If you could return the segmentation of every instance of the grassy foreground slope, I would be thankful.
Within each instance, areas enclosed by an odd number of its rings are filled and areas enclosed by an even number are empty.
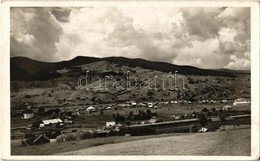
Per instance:
[[[63,154],[68,155],[233,155],[246,156],[250,155],[250,129],[236,129],[238,130],[203,133],[199,133],[192,135],[175,136],[149,139],[118,143],[116,144],[110,144],[93,147],[77,151],[69,152]]]

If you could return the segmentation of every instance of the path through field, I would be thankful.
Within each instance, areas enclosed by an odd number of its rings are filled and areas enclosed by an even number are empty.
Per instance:
[[[71,152],[60,154],[63,155],[238,155],[243,156],[250,155],[250,129],[235,129],[237,130],[203,133],[199,133],[192,135],[175,136],[134,141],[114,144],[110,144],[98,146]]]

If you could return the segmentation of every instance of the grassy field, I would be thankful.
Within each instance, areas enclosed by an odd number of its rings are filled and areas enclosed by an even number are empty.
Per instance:
[[[250,129],[246,128],[247,129],[237,129],[228,131],[224,131],[204,133],[176,133],[145,136],[120,136],[82,140],[70,141],[71,142],[52,143],[45,144],[38,146],[29,146],[25,147],[17,146],[11,146],[11,155],[242,155],[250,155]]]
[[[239,130],[225,131],[216,132],[208,133],[199,133],[191,135],[173,136],[147,139],[121,143],[115,144],[111,144],[99,146],[72,152],[64,153],[61,155],[225,155],[233,155],[246,156],[250,155],[250,129],[237,129]]]
[[[117,143],[133,141],[148,139],[153,138],[157,138],[173,136],[188,135],[192,135],[188,133],[183,134],[179,133],[172,133],[170,134],[153,135],[147,136],[115,136],[111,137],[99,138],[83,140],[79,140],[66,142],[54,143],[50,143],[37,146],[38,145],[32,146],[23,147],[20,145],[20,141],[16,140],[12,141],[13,145],[11,147],[11,154],[14,155],[52,155],[60,153],[68,152],[98,146],[108,144],[117,144]]]

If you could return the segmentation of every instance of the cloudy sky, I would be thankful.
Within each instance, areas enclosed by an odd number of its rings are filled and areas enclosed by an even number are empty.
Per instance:
[[[120,56],[132,58],[142,58],[154,61],[161,61],[181,65],[190,65],[202,68],[223,68],[245,70],[250,69],[250,8],[203,8],[143,7],[126,7],[122,8],[102,7],[89,7],[85,8],[11,8],[11,56],[23,56],[42,61],[54,62],[55,61],[68,60],[80,55],[85,56],[101,57]]]

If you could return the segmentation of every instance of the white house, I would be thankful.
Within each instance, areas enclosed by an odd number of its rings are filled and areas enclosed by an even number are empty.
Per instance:
[[[243,98],[239,98],[235,100],[233,104],[233,105],[237,106],[235,105],[249,105],[252,103],[247,99]]]
[[[227,105],[223,107],[223,110],[229,111],[227,110],[232,110],[232,107],[228,105]]]
[[[53,124],[62,123],[63,121],[61,119],[57,118],[55,119],[43,120],[43,122],[42,120],[43,124],[40,124],[40,128],[41,127]]]
[[[114,122],[106,122],[106,126],[115,126],[117,124]]]
[[[155,103],[150,102],[146,104],[148,105],[148,108],[153,108],[154,104]]]
[[[92,106],[89,107],[85,110],[90,111],[95,111],[96,109]]]
[[[30,119],[34,117],[34,112],[32,110],[28,109],[29,110],[25,110],[23,113],[23,119]]]
[[[104,109],[108,110],[111,110],[112,108],[113,107],[109,106]]]

